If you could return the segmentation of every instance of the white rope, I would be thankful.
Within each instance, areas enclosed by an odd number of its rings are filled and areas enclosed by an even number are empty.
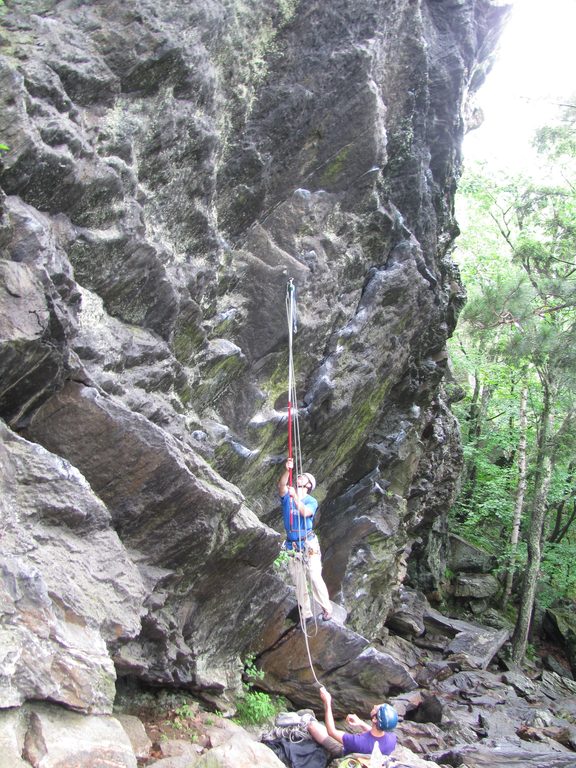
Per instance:
[[[298,476],[302,474],[300,432],[298,414],[298,404],[293,356],[293,335],[296,329],[296,314],[295,291],[292,279],[287,286],[286,300],[287,320],[289,333],[288,350],[288,401],[292,416],[292,424],[288,425],[292,432],[292,447],[294,463],[293,474],[297,481]],[[314,599],[311,587],[312,581],[306,564],[307,556],[305,549],[306,538],[302,539],[302,527],[298,526],[298,552],[291,555],[297,562],[296,569],[300,569],[301,582],[308,591],[313,605]],[[309,645],[309,635],[307,630],[306,621],[299,603],[298,602],[299,619],[304,638],[310,668],[315,682],[321,686],[314,669]],[[315,633],[311,636],[315,636],[318,630],[316,618],[314,616]]]

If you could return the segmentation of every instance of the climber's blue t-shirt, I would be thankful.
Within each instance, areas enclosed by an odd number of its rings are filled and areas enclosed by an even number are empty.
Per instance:
[[[284,525],[288,541],[297,541],[305,538],[308,533],[312,531],[313,527],[314,518],[318,505],[317,500],[312,496],[308,494],[299,500],[313,513],[308,516],[301,515],[297,510],[289,493],[286,493],[281,499]]]
[[[382,755],[390,755],[396,747],[396,734],[391,732],[386,732],[382,737],[375,737],[369,732],[365,732],[358,734],[354,734],[344,733],[342,738],[343,744],[343,755],[347,755],[352,753],[367,754],[371,754],[374,747],[375,742],[378,742]]]

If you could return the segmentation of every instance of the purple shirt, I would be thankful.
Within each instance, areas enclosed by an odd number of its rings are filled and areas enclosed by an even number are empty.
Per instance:
[[[382,755],[388,755],[392,753],[396,746],[396,734],[389,732],[384,733],[382,737],[375,737],[369,732],[357,734],[343,733],[343,755],[347,755],[353,753],[366,754],[371,755],[375,742],[378,742]]]

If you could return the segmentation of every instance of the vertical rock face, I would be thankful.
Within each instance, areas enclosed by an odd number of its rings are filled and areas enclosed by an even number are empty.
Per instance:
[[[319,481],[320,529],[329,592],[349,610],[349,627],[370,640],[379,638],[392,611],[392,597],[408,572],[410,584],[432,591],[442,565],[443,519],[454,491],[460,463],[457,427],[442,396],[447,340],[465,296],[448,251],[457,233],[452,203],[460,167],[460,145],[474,90],[482,83],[505,11],[489,0],[290,0],[114,1],[7,0],[0,30],[0,141],[11,148],[2,156],[0,242],[0,404],[6,496],[1,567],[8,596],[1,631],[64,637],[78,622],[95,635],[93,668],[113,683],[113,670],[153,682],[188,686],[214,698],[238,686],[241,658],[276,642],[294,595],[272,567],[280,543],[275,485],[286,451],[287,355],[286,286],[293,279],[298,295],[298,329],[294,346],[303,458]],[[5,657],[0,680],[21,681],[1,706],[30,698],[49,698],[81,709],[106,711],[110,693],[51,693],[40,675],[32,683]],[[52,583],[48,561],[65,566],[73,549],[82,560],[83,596],[65,583]],[[26,605],[36,606],[30,628]],[[33,565],[20,558],[34,551]],[[75,646],[66,640],[62,658]]]

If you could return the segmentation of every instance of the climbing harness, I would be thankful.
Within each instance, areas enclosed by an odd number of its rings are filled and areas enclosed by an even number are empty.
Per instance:
[[[289,468],[289,487],[293,487],[294,477],[302,476],[300,433],[298,418],[298,405],[293,356],[293,343],[294,335],[297,331],[296,290],[292,278],[287,284],[286,299],[286,305],[288,332],[288,458],[293,459],[295,474]],[[307,538],[315,535],[300,524],[294,528],[294,505],[291,498],[290,502],[289,525],[291,533],[297,533],[297,540],[285,543],[293,545],[288,550],[295,563],[295,567],[299,571],[298,575],[307,590],[311,592],[311,584],[306,583],[309,578]],[[309,636],[306,624],[306,619],[303,615],[301,606],[298,604],[300,624],[304,637],[310,668],[315,682],[321,686],[314,669],[309,646]],[[317,632],[316,618],[314,618],[315,631]],[[300,523],[302,519],[298,513]],[[297,544],[296,550],[292,547]]]

